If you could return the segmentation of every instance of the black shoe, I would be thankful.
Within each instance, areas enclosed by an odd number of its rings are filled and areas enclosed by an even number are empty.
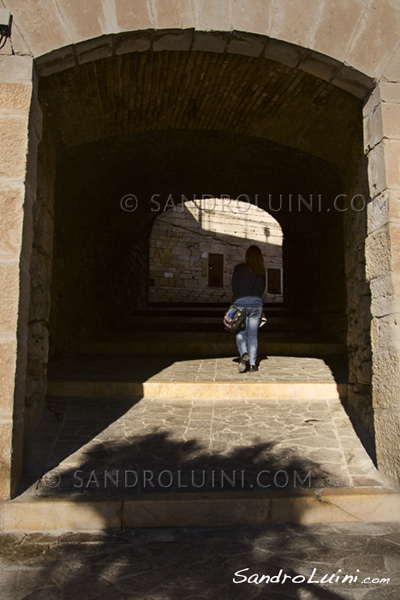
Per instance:
[[[247,353],[245,353],[240,359],[239,363],[238,368],[239,373],[243,373],[247,371],[249,367],[249,362],[248,364],[249,358],[249,357]]]
[[[258,372],[258,366],[254,365],[255,366],[250,366],[249,371],[250,372]]]

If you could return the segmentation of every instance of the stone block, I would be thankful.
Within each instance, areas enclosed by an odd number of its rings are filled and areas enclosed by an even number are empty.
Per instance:
[[[297,67],[304,56],[306,51],[302,48],[277,40],[270,40],[265,49],[264,53],[266,58],[283,64],[290,67]]]
[[[194,27],[194,12],[191,0],[164,0],[161,2],[154,3],[150,0],[148,1],[149,10],[153,17],[155,27],[158,29],[183,28],[182,29]]]
[[[153,38],[153,51],[160,51],[167,50],[176,51],[187,51],[191,47],[193,36],[193,30],[178,30],[170,29],[172,30],[155,31]]]
[[[119,31],[129,31],[151,29],[155,29],[157,25],[154,13],[153,14],[152,4],[146,0],[139,0],[134,3],[130,0],[114,0],[117,23]]]
[[[388,352],[396,348],[400,350],[400,313],[393,313],[395,314],[384,315],[381,317],[373,319],[371,329],[371,341],[375,358],[376,360],[376,352],[380,353],[383,352]],[[382,373],[378,376],[381,377]]]
[[[379,85],[380,93],[382,101],[392,103],[400,103],[400,82],[387,82],[381,81]]]
[[[379,408],[399,408],[400,392],[400,351],[393,349],[380,352],[373,348],[373,399],[374,409]]]
[[[151,48],[153,34],[153,30],[148,30],[144,31],[138,31],[126,33],[122,33],[114,37],[114,46],[116,55],[120,55],[132,52],[142,52],[147,51]]]
[[[4,254],[18,256],[21,250],[22,238],[23,213],[24,195],[24,189],[22,185],[16,188],[0,188],[0,255]]]
[[[231,53],[257,57],[261,55],[267,42],[267,41],[264,37],[242,32],[233,31],[227,46],[227,52]]]
[[[307,53],[305,56],[299,66],[300,69],[321,79],[326,81],[330,81],[334,78],[341,66],[339,62],[335,60],[316,53]]]
[[[193,13],[195,30],[206,31],[230,31],[233,29],[232,20],[233,3],[229,0],[219,0],[216,2],[213,0],[201,0],[203,1],[194,3],[194,15]],[[240,25],[237,29],[241,29]]]
[[[367,98],[369,94],[375,87],[375,83],[373,79],[367,75],[357,70],[346,65],[343,65],[333,80],[332,83],[338,87],[348,92],[358,98],[363,99]]]
[[[391,256],[389,230],[387,226],[369,235],[366,239],[365,253],[366,255],[366,274],[369,281],[377,277],[385,275],[392,270],[391,261]]]
[[[396,3],[379,0],[372,0],[365,8],[361,18],[357,25],[350,48],[346,56],[346,62],[367,75],[379,80],[398,46],[399,40],[398,34],[400,27],[400,6]]]
[[[383,139],[384,135],[383,127],[382,106],[382,102],[374,110],[369,112],[364,118],[363,137],[364,135],[364,149],[366,153],[380,143]]]
[[[0,448],[0,498],[5,499],[10,497],[11,489],[11,471],[12,467],[11,463],[12,449],[12,433],[13,427],[11,419],[8,423],[0,422],[0,437],[1,441]]]
[[[344,61],[360,17],[365,7],[363,0],[353,0],[349,3],[348,0],[335,0],[335,2],[325,1],[322,0],[319,4],[318,9],[315,15],[314,24],[315,22],[312,38],[312,47],[317,51],[325,55],[333,57],[340,61]]]
[[[17,343],[16,334],[10,335],[9,336],[0,338],[0,420],[12,419],[13,409],[13,402],[17,352]]]
[[[371,293],[371,311],[373,317],[382,317],[393,312],[394,308],[393,299],[394,301],[394,289],[392,273],[388,273],[370,281]]]
[[[271,8],[271,25],[269,35],[273,38],[277,38],[309,49],[313,37],[314,29],[316,27],[316,22],[315,18],[310,18],[310,15],[317,15],[321,4],[320,0],[293,0],[290,2],[273,4]]]
[[[47,255],[52,256],[54,231],[54,219],[42,202],[37,201],[33,207],[34,223],[34,245],[38,248],[44,249]]]
[[[31,56],[0,56],[0,65],[1,83],[10,83],[32,85],[33,60]]]
[[[266,493],[259,493],[247,494],[236,492],[234,496],[229,494],[220,494],[202,495],[193,493],[187,494],[164,494],[162,499],[149,494],[145,500],[131,499],[124,501],[123,518],[123,528],[142,527],[187,526],[232,526],[240,524],[265,524],[269,522],[270,499]]]
[[[0,85],[0,109],[29,111],[31,101],[32,89],[32,85],[23,83],[2,83]]]
[[[14,23],[18,26],[34,57],[36,57],[52,51],[57,48],[61,48],[71,43],[72,40],[71,31],[68,26],[68,22],[63,19],[62,9],[57,8],[52,0],[41,0],[40,3],[29,2],[19,3],[13,10]]]
[[[65,46],[47,54],[36,58],[35,65],[40,76],[46,76],[74,67],[77,63],[77,61],[73,46]]]
[[[371,198],[374,198],[381,194],[387,187],[385,159],[385,153],[384,142],[381,142],[372,149],[368,154],[368,175]]]
[[[98,38],[82,42],[75,45],[75,51],[79,65],[93,61],[106,58],[111,57],[113,53],[112,46],[112,36],[106,35]]]
[[[6,331],[11,332],[16,331],[17,327],[19,302],[19,294],[20,276],[19,261],[17,257],[15,260],[0,261],[0,331]]]
[[[365,103],[363,109],[363,114],[364,118],[371,112],[373,112],[380,104],[382,100],[381,93],[381,83],[373,89]]]
[[[385,152],[384,154],[386,173],[386,184],[388,188],[395,189],[400,189],[400,140],[385,140],[384,144],[384,148]]]
[[[400,201],[395,194],[388,191],[386,191],[381,194],[369,202],[367,206],[367,228],[368,234],[372,233],[386,225],[389,221],[389,214],[391,207],[395,210],[397,203]]]
[[[395,273],[400,274],[400,224],[397,220],[396,222],[390,222],[389,227],[389,232],[391,247],[392,269]],[[396,289],[396,293],[400,293],[400,289]]]
[[[269,0],[254,0],[251,2],[236,2],[232,3],[232,29],[237,30],[250,32],[268,36],[270,31],[271,23],[271,6],[273,3]]]
[[[102,500],[88,502],[80,501],[71,502],[67,500],[22,502],[16,501],[7,503],[4,513],[4,530],[49,531],[54,530],[77,531],[121,529],[121,501],[117,500]]]
[[[384,102],[381,106],[382,117],[383,127],[383,133],[386,138],[393,139],[400,139],[400,104]]]
[[[398,483],[400,477],[400,410],[395,408],[391,409],[387,408],[374,408],[375,436],[378,468],[388,477]],[[390,519],[394,514],[390,512]]]
[[[382,78],[383,82],[396,82],[396,85],[400,80],[400,48],[397,49],[393,54],[387,66],[384,71]]]
[[[100,2],[97,0],[63,0],[61,7],[63,19],[68,25],[70,33],[71,40],[75,42],[99,37],[105,34],[117,32],[118,29],[116,17],[112,2]]]
[[[8,115],[0,114],[0,177],[25,179],[28,141],[28,114],[24,115]]]

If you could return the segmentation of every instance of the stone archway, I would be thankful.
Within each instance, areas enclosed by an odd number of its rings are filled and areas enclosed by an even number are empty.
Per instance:
[[[246,55],[276,61],[299,72],[311,73],[324,82],[329,81],[332,90],[343,89],[363,100],[378,80],[378,85],[364,108],[364,143],[369,161],[369,195],[364,178],[360,142],[345,155],[355,159],[360,168],[346,174],[346,188],[349,196],[365,192],[370,198],[367,231],[361,214],[345,223],[346,236],[354,253],[361,258],[366,236],[367,276],[371,284],[374,425],[379,465],[388,476],[398,477],[397,448],[399,415],[397,402],[400,377],[397,321],[398,279],[396,191],[399,187],[398,158],[398,90],[400,55],[396,54],[399,11],[388,2],[377,2],[367,8],[355,3],[350,15],[338,11],[332,14],[327,3],[321,6],[311,29],[303,7],[299,14],[293,6],[278,18],[274,6],[256,2],[248,6],[232,6],[223,14],[205,7],[196,15],[182,5],[178,10],[152,12],[143,4],[141,12],[122,11],[121,2],[112,3],[101,19],[88,23],[77,13],[65,15],[66,29],[57,25],[59,17],[53,18],[51,36],[47,19],[29,19],[34,3],[27,2],[23,10],[16,5],[14,42],[19,52],[33,55],[41,77],[98,59],[131,52],[185,50],[224,52],[226,56]],[[36,330],[28,332],[29,266],[31,262],[31,231],[30,210],[36,198],[36,148],[42,131],[41,112],[35,97],[37,90],[36,76],[32,76],[32,58],[9,54],[0,58],[6,94],[2,103],[2,136],[6,142],[10,135],[17,142],[4,157],[2,175],[4,206],[14,206],[16,218],[12,220],[15,244],[5,238],[2,263],[4,317],[2,347],[4,369],[3,386],[3,455],[2,496],[7,497],[16,487],[20,468],[25,389],[26,342],[41,338],[37,359],[46,354],[46,336],[41,334],[40,319],[36,324]],[[48,130],[45,130],[40,173],[52,174],[40,185],[35,214],[51,215],[54,169],[54,153]],[[215,30],[209,33],[194,30],[129,32],[130,29],[177,26]],[[117,36],[80,42],[85,37],[95,38],[111,29],[122,32]],[[306,152],[309,140],[300,130],[297,136],[298,148]],[[335,26],[342,28],[344,21],[348,26],[339,41],[334,37]],[[247,32],[233,32],[243,20],[245,14]],[[25,163],[28,135],[28,114],[30,135],[29,162]],[[48,227],[41,232],[43,239],[51,236],[51,218]],[[373,31],[386,27],[384,42]],[[264,134],[275,141],[273,132],[268,125]],[[337,99],[339,121],[345,111]],[[363,295],[367,313],[369,304],[367,289]],[[44,274],[42,292],[47,293],[47,280]],[[354,393],[364,385],[354,381]],[[352,308],[349,318],[354,323],[357,319]],[[42,247],[36,244],[37,255],[43,256]],[[86,22],[91,32],[82,34]],[[296,84],[294,80],[291,97],[295,97]],[[357,355],[364,349],[354,348]],[[37,24],[29,29],[27,22]]]

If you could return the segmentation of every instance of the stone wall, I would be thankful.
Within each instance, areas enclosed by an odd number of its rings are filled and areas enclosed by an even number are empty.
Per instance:
[[[39,147],[38,166],[38,188],[36,201],[33,207],[33,243],[30,270],[31,276],[31,285],[29,315],[27,380],[25,403],[25,434],[28,433],[43,408],[47,387],[47,364],[49,353],[49,323],[51,299],[51,282],[53,262],[54,197],[54,190],[56,171],[55,149],[51,142],[51,138],[47,135],[42,141]]]
[[[282,231],[276,220],[261,209],[243,201],[223,199],[201,199],[180,204],[156,218],[150,239],[149,302],[222,302],[229,303],[232,299],[231,281],[234,265],[244,261],[245,251],[252,244],[258,245],[262,252],[266,269],[271,268],[282,269]],[[219,287],[209,286],[209,253],[223,255],[223,285]],[[265,291],[264,302],[283,302],[283,294],[269,294]]]
[[[33,74],[33,63],[31,57],[11,56],[0,56],[0,267],[0,438],[2,442],[0,450],[0,497],[8,497],[16,492],[22,467],[25,393],[27,366],[28,323],[30,285],[30,266],[33,231],[32,207],[36,197],[36,179],[37,147],[40,140],[42,127],[41,113],[37,97],[37,82]]]

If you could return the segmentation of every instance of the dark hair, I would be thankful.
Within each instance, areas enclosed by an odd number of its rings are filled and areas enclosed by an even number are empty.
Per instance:
[[[265,268],[261,251],[259,247],[255,245],[252,245],[246,250],[245,259],[247,269],[254,272],[261,274],[265,274]]]

